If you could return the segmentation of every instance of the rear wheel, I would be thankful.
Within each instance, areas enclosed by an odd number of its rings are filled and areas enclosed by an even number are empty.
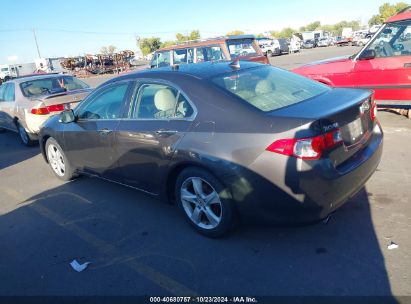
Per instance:
[[[268,50],[267,53],[267,57],[272,57],[273,56],[272,51]]]
[[[209,237],[220,237],[229,232],[234,225],[235,221],[235,214],[230,195],[227,189],[212,175],[206,171],[198,168],[187,168],[177,178],[175,190],[176,200],[179,206],[189,223],[200,233]]]
[[[33,140],[32,140],[27,132],[23,126],[18,122],[17,123],[17,127],[20,138],[22,142],[25,146],[32,146],[37,142]]]
[[[45,148],[47,159],[51,168],[53,172],[58,178],[62,180],[67,181],[71,180],[77,176],[68,161],[65,154],[60,146],[55,139],[49,138],[46,143]]]

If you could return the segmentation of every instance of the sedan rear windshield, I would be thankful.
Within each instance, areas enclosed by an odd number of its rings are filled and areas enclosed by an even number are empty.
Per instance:
[[[46,95],[68,91],[78,90],[90,87],[85,83],[73,77],[67,76],[63,76],[61,77],[45,78],[33,80],[21,83],[20,85],[22,92],[25,97],[32,97],[37,96]]]
[[[262,111],[267,112],[282,108],[312,98],[331,89],[327,86],[290,72],[268,66],[263,67],[238,71],[218,76],[211,80],[220,87],[234,94]]]

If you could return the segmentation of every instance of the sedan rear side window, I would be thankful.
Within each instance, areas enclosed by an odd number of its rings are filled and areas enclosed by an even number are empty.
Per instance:
[[[4,84],[0,86],[0,102],[3,101],[4,101],[4,95],[6,87],[6,84]]]
[[[175,119],[192,117],[193,109],[185,97],[176,89],[170,86],[159,84],[145,84],[140,87],[134,107],[132,111],[132,118],[143,119]]]
[[[4,101],[15,101],[15,84],[13,83],[8,83],[6,86],[4,94]]]
[[[293,73],[267,66],[253,69],[244,70],[218,76],[211,80],[220,87],[239,97],[259,109],[265,112],[276,110],[302,101],[319,95],[331,89],[325,85],[319,83]]]

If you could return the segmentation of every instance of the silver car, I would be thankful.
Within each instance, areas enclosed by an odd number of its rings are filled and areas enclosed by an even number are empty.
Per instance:
[[[18,78],[8,81],[0,86],[0,131],[7,130],[13,131],[18,133],[23,143],[28,146],[33,145],[37,140],[40,127],[49,117],[58,113],[69,107],[73,107],[90,93],[92,89],[85,83],[71,76],[58,74],[42,74],[38,75]]]

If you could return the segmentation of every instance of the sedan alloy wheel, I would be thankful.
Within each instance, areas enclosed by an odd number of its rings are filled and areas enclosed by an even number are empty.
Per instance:
[[[220,224],[222,217],[222,206],[219,195],[213,187],[206,181],[199,177],[190,177],[184,181],[181,187],[181,199],[184,210],[192,222],[199,227],[203,229],[214,229]]]
[[[50,165],[55,173],[59,176],[62,177],[64,176],[66,168],[65,169],[65,164],[63,156],[59,149],[54,144],[50,144],[47,149],[47,155]]]

